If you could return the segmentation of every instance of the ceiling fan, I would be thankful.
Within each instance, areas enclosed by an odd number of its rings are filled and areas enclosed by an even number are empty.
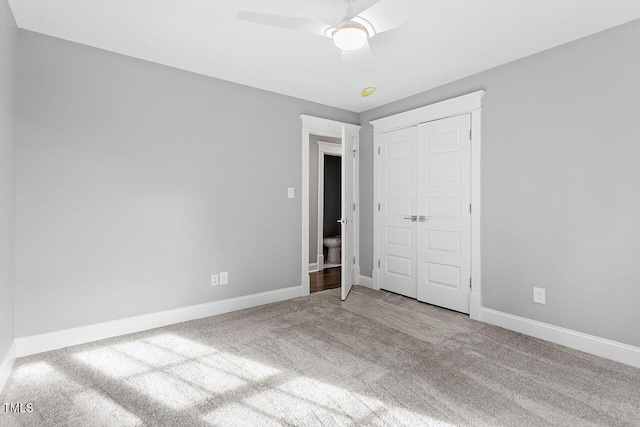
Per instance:
[[[367,71],[373,68],[371,52],[369,44],[369,40],[378,34],[398,27],[403,24],[410,15],[414,6],[421,0],[379,0],[365,10],[358,12],[354,12],[352,0],[345,0],[348,4],[346,17],[340,22],[334,25],[324,23],[311,19],[244,11],[238,12],[237,19],[257,23],[280,27],[314,34],[332,39],[334,43],[342,52],[342,60],[352,65],[361,71]]]

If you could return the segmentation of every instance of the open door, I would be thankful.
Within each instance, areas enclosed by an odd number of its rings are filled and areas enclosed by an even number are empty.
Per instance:
[[[342,157],[341,214],[341,246],[341,299],[345,300],[355,281],[354,267],[355,263],[354,244],[355,237],[354,222],[354,205],[355,201],[354,192],[354,161],[355,157],[354,144],[354,139],[357,135],[351,135],[345,126],[342,126]]]

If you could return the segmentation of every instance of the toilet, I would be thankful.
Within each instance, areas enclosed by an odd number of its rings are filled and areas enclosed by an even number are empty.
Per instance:
[[[328,254],[325,263],[338,264],[341,260],[341,236],[336,236],[332,237],[328,237],[323,239],[324,246],[328,248]]]

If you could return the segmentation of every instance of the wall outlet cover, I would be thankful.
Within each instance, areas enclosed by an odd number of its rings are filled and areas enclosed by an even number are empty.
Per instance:
[[[220,275],[220,283],[221,285],[225,285],[228,284],[228,272],[221,272]]]
[[[295,192],[293,187],[289,187],[288,190],[288,198],[293,199],[295,196]]]
[[[219,275],[217,274],[212,274],[211,277],[211,286],[215,286],[219,285]]]
[[[533,290],[533,299],[534,303],[542,304],[546,304],[545,289],[543,288],[534,287]]]

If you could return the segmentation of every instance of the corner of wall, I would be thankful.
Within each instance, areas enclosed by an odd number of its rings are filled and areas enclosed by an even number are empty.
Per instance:
[[[18,60],[18,28],[11,9],[7,1],[3,0],[0,4],[0,57],[4,59],[0,64],[0,113],[0,158],[2,162],[0,166],[0,207],[0,241],[2,245],[0,252],[0,358],[0,389],[3,387],[11,371],[15,357],[15,346],[14,342],[15,334],[14,320],[15,296],[14,281],[15,189],[15,161],[17,96]]]
[[[16,357],[16,351],[15,340],[9,349],[7,353],[0,361],[0,392],[1,394],[11,374]]]

